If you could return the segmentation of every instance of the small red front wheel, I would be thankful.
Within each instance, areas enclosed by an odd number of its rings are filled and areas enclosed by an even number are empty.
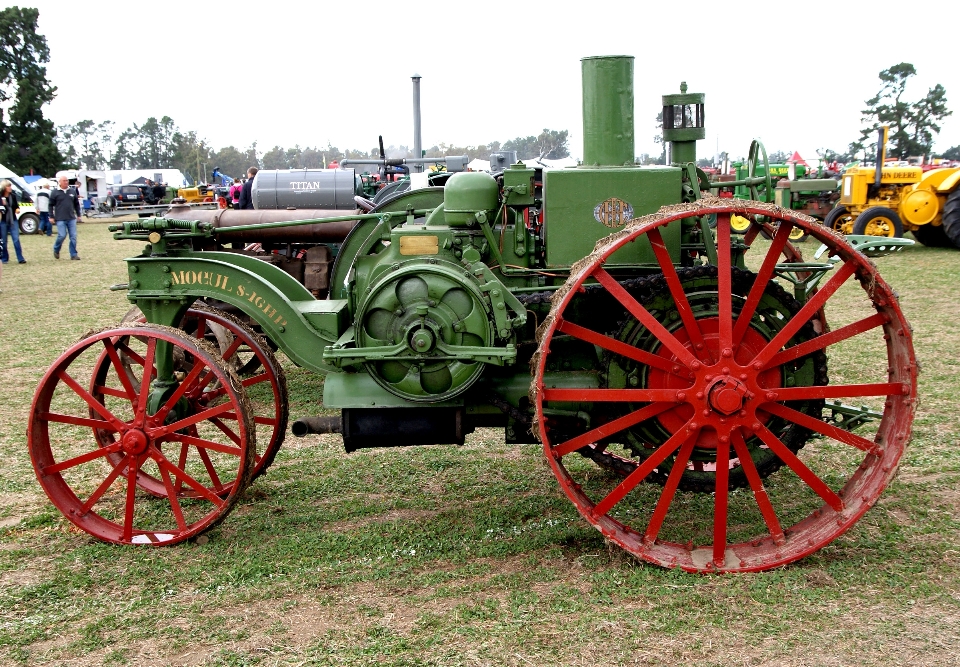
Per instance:
[[[288,403],[285,373],[266,339],[235,316],[197,301],[182,318],[179,328],[190,336],[206,341],[216,349],[228,366],[237,373],[246,391],[257,432],[257,451],[251,482],[262,475],[273,462],[284,440],[288,421]],[[109,373],[113,363],[104,350],[95,368],[90,388],[92,394],[106,404],[117,399],[99,395],[98,388]],[[224,390],[217,384],[211,384],[198,391],[188,393],[186,399],[193,402],[208,402],[218,398]],[[137,376],[142,375],[142,360],[121,352],[120,357],[125,372]],[[161,481],[140,476],[141,488],[161,496],[166,492]],[[145,322],[145,318],[139,308],[134,307],[123,317],[123,322]],[[173,359],[178,371],[187,371],[192,361],[188,356],[178,355]],[[216,424],[227,432],[234,417],[226,415]],[[105,447],[113,437],[107,433]],[[227,485],[219,493],[229,490]]]
[[[98,539],[117,544],[174,544],[194,537],[223,521],[249,483],[256,453],[254,421],[241,380],[209,345],[172,328],[150,325],[133,325],[97,331],[68,348],[45,374],[35,394],[28,425],[28,447],[37,478],[50,500],[72,523]],[[190,361],[170,379],[160,381],[158,369],[170,368],[177,357]],[[101,367],[101,353],[108,359],[107,370],[91,391],[86,389],[95,368]],[[201,402],[186,397],[211,386],[218,387],[218,395]],[[148,493],[139,488],[141,479],[157,479],[164,493]],[[134,366],[122,358],[137,360]]]

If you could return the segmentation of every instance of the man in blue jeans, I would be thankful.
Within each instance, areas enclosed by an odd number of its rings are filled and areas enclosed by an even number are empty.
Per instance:
[[[68,178],[64,176],[58,179],[59,188],[50,193],[50,208],[56,223],[58,233],[53,248],[54,258],[59,259],[61,249],[65,236],[69,233],[69,249],[72,260],[80,260],[77,250],[77,221],[81,214],[79,196],[77,190],[69,185]]]

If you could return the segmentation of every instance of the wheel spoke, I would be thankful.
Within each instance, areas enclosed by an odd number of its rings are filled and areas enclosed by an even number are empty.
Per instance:
[[[234,340],[227,349],[227,350],[222,353],[221,357],[226,361],[235,354],[243,342],[240,337],[234,334]]]
[[[155,438],[166,436],[174,432],[219,415],[234,408],[230,402],[225,404],[208,409],[168,425],[155,429],[151,429],[149,433],[150,437]]]
[[[111,421],[100,420],[87,417],[79,417],[57,413],[44,412],[36,414],[38,419],[51,422],[62,423],[80,426],[87,426],[92,428],[109,432],[119,432],[120,428],[115,423]]]
[[[653,229],[648,234],[648,238],[665,277],[668,287],[684,327],[700,361],[709,363],[713,363],[712,356],[704,340],[695,316],[690,306],[675,267],[660,233],[659,229]]]
[[[139,458],[131,455],[127,471],[127,484],[124,519],[123,530],[123,540],[128,542],[132,539],[134,515],[136,490],[136,483],[137,473],[139,469]]]
[[[646,406],[629,414],[602,425],[587,432],[557,445],[552,448],[553,454],[559,458],[579,449],[653,417],[674,406],[674,404],[661,402]]]
[[[718,290],[719,348],[721,352],[733,349],[733,339],[732,291],[730,228],[729,222],[730,214],[718,214],[717,225],[717,252]]]
[[[278,424],[278,420],[276,418],[266,417],[254,417],[254,423],[272,426],[276,426]]]
[[[716,464],[715,485],[714,527],[713,561],[719,567],[724,566],[727,540],[729,487],[728,488],[730,443],[728,434],[718,435],[717,456]]]
[[[207,451],[201,448],[197,450],[213,486],[217,493],[221,493],[223,489],[223,485]]]
[[[821,385],[802,387],[785,387],[772,390],[773,397],[769,400],[780,401],[788,401],[818,399],[845,398],[876,396],[907,395],[910,391],[910,385],[903,383],[873,383],[875,384]]]
[[[182,469],[174,465],[158,451],[157,451],[154,457],[158,465],[161,469],[165,469],[192,488],[203,497],[220,509],[224,506],[226,501],[222,499],[196,480]]]
[[[129,464],[131,460],[135,458],[131,455],[125,455],[113,468],[104,480],[85,502],[81,506],[77,516],[85,516],[113,483],[121,473],[125,465]]]
[[[765,369],[781,365],[825,348],[829,346],[883,325],[889,322],[889,317],[881,312],[871,316],[816,337],[782,351],[777,354],[765,365]]]
[[[240,437],[231,429],[223,423],[220,419],[211,417],[209,421],[215,425],[235,443],[235,444],[240,445]]]
[[[102,385],[97,385],[92,388],[98,394],[129,400],[132,404],[136,404],[136,396],[130,396],[126,390],[121,390]]]
[[[118,351],[118,352],[122,352],[133,360],[143,368],[145,365],[145,359],[131,348],[125,343],[119,340],[114,344]],[[121,367],[127,366],[121,362]]]
[[[111,411],[94,397],[85,389],[78,384],[66,371],[60,371],[56,376],[69,387],[95,411],[111,424],[119,431],[124,426],[123,422],[113,415]]]
[[[882,456],[882,450],[879,445],[853,433],[842,429],[793,409],[776,403],[769,403],[763,405],[763,410],[845,444],[851,445],[865,452],[878,456]]]
[[[551,388],[542,390],[543,401],[574,402],[668,402],[675,403],[683,400],[684,391],[673,389],[568,389],[563,388],[555,389]]]
[[[644,326],[677,357],[680,363],[689,368],[695,369],[700,367],[700,361],[642,305],[638,302],[611,276],[601,267],[597,267],[592,275],[613,296]]]
[[[592,514],[596,516],[601,516],[605,515],[657,467],[661,463],[681,445],[688,437],[687,427],[692,424],[688,421],[685,427],[675,433],[662,445],[653,452],[609,494],[593,507]],[[700,431],[696,430],[689,437],[693,438]]]
[[[687,436],[673,464],[667,480],[664,485],[654,511],[649,522],[643,538],[644,542],[652,545],[656,540],[677,489],[681,477],[692,452],[699,430],[697,430]]]
[[[42,467],[41,474],[54,474],[96,459],[101,458],[120,451],[121,447],[120,443],[116,443],[108,447],[94,449],[86,453],[43,468]]]
[[[752,458],[741,431],[737,429],[732,431],[731,438],[738,458],[747,478],[755,500],[774,543],[781,544],[785,539],[784,534],[776,514]]]
[[[782,224],[775,236],[747,297],[738,317],[732,336],[734,341],[741,341],[758,306],[766,287],[772,278],[789,235],[788,226]]]
[[[603,348],[619,355],[638,362],[685,378],[687,376],[680,373],[677,364],[667,359],[638,348],[605,335],[564,320],[557,327],[558,331]]]
[[[213,441],[195,436],[176,433],[168,435],[168,439],[182,443],[184,446],[191,445],[201,449],[207,449],[239,457],[243,453],[241,448]],[[185,464],[185,459],[182,457],[179,464],[182,468]]]
[[[193,367],[180,383],[174,392],[152,418],[151,422],[162,424],[169,412],[191,387],[205,367],[199,363],[195,363]]]
[[[141,390],[139,394],[136,413],[141,424],[146,414],[146,404],[150,383],[155,371],[154,363],[157,339],[151,336],[147,342],[147,354],[144,363],[144,371],[141,380]]]
[[[115,373],[126,391],[126,395],[119,397],[128,399],[133,407],[136,404],[138,396],[132,380],[117,351],[114,341],[105,337],[102,341],[106,352],[113,365]],[[108,393],[106,387],[101,387],[104,394]]]
[[[842,499],[835,493],[792,452],[781,442],[779,438],[763,425],[758,423],[760,429],[753,429],[763,442],[785,463],[819,496],[837,512],[843,511],[844,506]]]
[[[798,312],[794,315],[753,360],[754,364],[758,363],[763,367],[821,308],[824,304],[843,284],[856,270],[855,262],[847,262],[833,275],[821,289],[808,300]]]
[[[160,466],[160,473],[170,504],[172,513],[173,513],[179,530],[183,531],[187,529],[187,525],[183,515],[182,509],[179,503],[178,496],[179,489],[175,489],[168,471],[164,468]]]
[[[270,380],[270,376],[266,373],[262,373],[262,374],[244,379],[241,382],[242,386],[247,387]]]

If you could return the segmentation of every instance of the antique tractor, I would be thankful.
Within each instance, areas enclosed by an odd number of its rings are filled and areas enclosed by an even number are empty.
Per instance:
[[[921,166],[885,166],[888,128],[884,126],[878,131],[876,163],[871,167],[856,166],[845,170],[841,180],[841,194],[838,202],[825,218],[824,223],[841,233],[899,238],[907,230],[924,245],[935,247],[960,247],[960,168],[939,168],[924,172]]]
[[[141,320],[92,332],[64,352],[43,377],[34,399],[27,433],[38,481],[67,520],[101,540],[121,544],[174,544],[196,537],[224,519],[248,485],[271,464],[287,432],[286,381],[273,349],[277,347],[296,365],[324,374],[323,408],[337,414],[297,419],[291,431],[341,433],[345,449],[459,443],[476,427],[501,427],[507,443],[540,443],[560,486],[586,520],[633,555],[662,566],[714,572],[766,570],[808,555],[842,534],[873,504],[893,476],[911,433],[918,371],[909,328],[893,292],[863,253],[808,217],[768,204],[701,197],[714,186],[695,166],[695,142],[704,137],[702,94],[664,96],[664,138],[672,143],[673,167],[639,168],[633,164],[633,57],[583,58],[584,160],[579,168],[536,173],[519,162],[496,174],[456,173],[443,186],[413,189],[381,202],[368,213],[276,211],[302,220],[268,220],[262,211],[193,212],[114,226],[116,238],[146,241],[141,253],[128,259],[127,295]],[[806,264],[787,239],[798,228],[825,244],[829,261]],[[744,236],[731,237],[729,219],[735,213],[752,221]],[[230,249],[257,237],[269,256]],[[754,187],[765,179],[753,171],[741,179]]]

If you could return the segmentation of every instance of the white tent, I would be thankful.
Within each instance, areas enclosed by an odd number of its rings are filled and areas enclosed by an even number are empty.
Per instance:
[[[128,184],[140,178],[150,179],[155,181],[159,179],[165,184],[169,186],[178,188],[183,187],[189,184],[182,172],[178,169],[146,168],[148,169],[122,170],[107,170],[105,173],[106,182],[107,186]]]
[[[468,163],[467,169],[471,171],[483,171],[490,172],[490,164],[489,160],[484,160],[477,158]]]

